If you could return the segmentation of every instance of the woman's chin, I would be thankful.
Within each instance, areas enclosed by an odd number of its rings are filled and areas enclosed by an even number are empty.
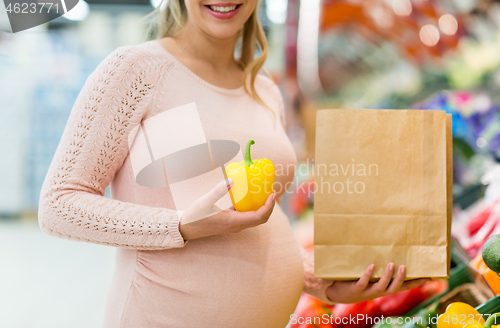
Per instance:
[[[208,34],[214,38],[219,39],[231,39],[237,36],[239,30],[238,26],[233,27],[225,24],[215,24],[217,25],[212,25],[207,27],[206,31],[207,33]]]

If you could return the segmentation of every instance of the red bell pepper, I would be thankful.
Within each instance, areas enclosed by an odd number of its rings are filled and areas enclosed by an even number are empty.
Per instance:
[[[430,297],[440,293],[447,289],[447,283],[442,280],[433,280],[425,285],[391,295],[378,298],[372,301],[367,301],[351,304],[337,304],[333,306],[323,303],[317,299],[307,294],[303,294],[304,300],[303,306],[294,314],[304,319],[300,319],[303,324],[292,324],[291,328],[321,328],[325,327],[346,328],[369,328],[374,321],[374,318],[382,316],[386,317],[393,316],[400,316],[404,315]],[[318,319],[325,313],[329,315],[331,312],[334,318],[330,320],[333,324],[318,323]],[[316,318],[317,325],[307,323],[307,318],[311,318],[310,323]]]
[[[448,284],[447,280],[439,279],[435,279],[421,286],[420,287],[421,291],[424,296],[425,301],[429,298],[442,293],[448,289]]]
[[[333,327],[352,328],[368,328],[372,326],[374,321],[373,319],[378,316],[378,309],[375,303],[371,300],[362,302],[350,304],[336,304],[333,309],[334,323]]]
[[[496,202],[489,205],[470,219],[467,223],[467,228],[469,235],[470,236],[471,236],[477,233],[480,229],[486,222],[491,214],[493,209],[496,204]]]
[[[421,287],[417,287],[412,289],[398,292],[398,293],[390,295],[377,298],[374,301],[379,309],[379,314],[385,317],[394,316],[400,316],[404,315],[424,301],[426,297],[423,293]]]

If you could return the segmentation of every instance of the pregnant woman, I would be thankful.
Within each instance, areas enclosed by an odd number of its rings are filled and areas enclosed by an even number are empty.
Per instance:
[[[74,106],[41,190],[39,214],[40,227],[46,233],[63,238],[117,247],[115,273],[108,297],[104,328],[215,327],[282,328],[286,326],[303,290],[329,304],[357,302],[421,285],[425,279],[404,282],[405,268],[388,264],[384,276],[377,282],[369,282],[375,266],[368,267],[362,278],[353,282],[332,281],[314,278],[311,257],[296,243],[288,220],[280,206],[280,199],[285,190],[278,187],[261,208],[253,212],[239,212],[231,208],[206,217],[199,211],[204,206],[213,207],[214,203],[228,192],[226,182],[200,181],[190,187],[192,191],[212,189],[183,211],[177,212],[170,187],[147,187],[137,183],[128,144],[130,136],[148,119],[187,104],[195,103],[206,140],[232,140],[244,148],[248,140],[253,139],[252,158],[269,158],[277,167],[288,168],[296,165],[296,156],[284,129],[284,109],[280,91],[273,81],[259,73],[267,56],[267,45],[263,31],[257,19],[257,0],[239,0],[226,3],[221,0],[169,0],[160,13],[162,20],[159,39],[134,46],[120,47],[108,56],[88,78]],[[178,140],[191,137],[194,132],[179,124],[164,131],[170,138],[161,141],[174,146]],[[294,175],[294,170],[276,171],[276,185],[288,186]],[[103,197],[109,184],[112,198]],[[260,56],[254,59],[256,48],[261,48]]]

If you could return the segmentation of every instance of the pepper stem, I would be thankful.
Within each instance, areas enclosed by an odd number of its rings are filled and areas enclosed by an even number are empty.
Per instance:
[[[496,318],[500,316],[500,313],[496,313],[494,314],[489,316],[487,321],[485,322],[484,327],[486,328],[490,328],[493,323],[494,325]]]
[[[253,164],[251,157],[250,149],[251,145],[255,144],[255,141],[253,140],[249,140],[246,147],[245,160],[245,165],[249,166]]]

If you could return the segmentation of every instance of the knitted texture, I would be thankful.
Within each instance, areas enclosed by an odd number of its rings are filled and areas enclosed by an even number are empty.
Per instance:
[[[233,140],[243,148],[250,138],[256,141],[252,154],[254,158],[270,158],[278,169],[275,181],[281,186],[289,187],[295,173],[296,156],[284,130],[284,104],[279,88],[268,78],[259,76],[255,83],[260,96],[273,109],[273,113],[245,94],[243,88],[230,90],[213,86],[198,77],[163,48],[159,42],[151,41],[137,46],[121,47],[106,57],[86,81],[74,105],[42,187],[39,206],[39,223],[42,231],[57,237],[118,247],[115,274],[108,296],[105,327],[219,327],[284,327],[296,306],[302,290],[326,302],[326,288],[333,282],[314,278],[312,260],[307,252],[299,250],[288,219],[277,202],[268,223],[233,234],[217,235],[185,242],[178,229],[180,220],[167,188],[152,188],[141,186],[135,181],[128,146],[128,136],[141,122],[164,111],[195,102],[207,140]],[[210,187],[210,181],[199,181],[193,188],[206,188]],[[180,126],[173,134],[182,136],[186,131]],[[103,196],[108,185],[111,190],[112,199]],[[277,194],[279,199],[286,191],[283,187]]]
[[[180,219],[176,211],[124,202],[104,197],[105,190],[128,154],[127,138],[130,131],[139,124],[151,105],[162,63],[155,57],[150,57],[130,47],[121,47],[108,56],[88,78],[78,97],[72,110],[62,137],[50,166],[40,194],[39,221],[41,230],[49,234],[64,238],[108,245],[141,249],[161,249],[184,246],[184,241],[178,229]]]

